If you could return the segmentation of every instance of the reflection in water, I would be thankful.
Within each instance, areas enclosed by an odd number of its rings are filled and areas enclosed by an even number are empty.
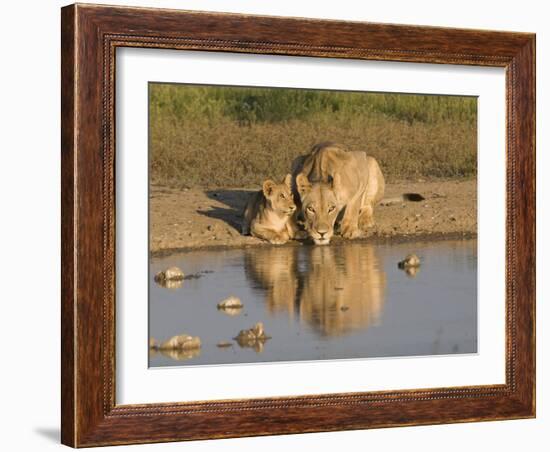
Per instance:
[[[156,283],[160,286],[171,290],[175,290],[181,288],[183,285],[183,280],[163,280],[161,281],[156,281]]]
[[[386,277],[375,251],[374,245],[360,247],[342,246],[318,247],[308,247],[305,256],[300,256],[298,247],[272,247],[260,249],[248,250],[245,255],[245,270],[248,277],[253,280],[256,286],[264,291],[266,304],[271,313],[286,311],[292,319],[297,313],[301,322],[305,322],[321,334],[329,336],[338,336],[378,323],[384,303]]]
[[[403,270],[407,276],[411,278],[415,278],[420,271],[420,267],[408,267]]]
[[[269,246],[245,249],[197,250],[152,259],[149,280],[149,337],[169,338],[182,332],[202,338],[201,350],[164,350],[153,340],[159,350],[150,350],[149,366],[169,366],[355,358],[413,356],[470,353],[477,352],[477,241],[471,241],[417,242],[390,245],[359,242],[336,243],[326,247],[306,246]],[[154,275],[171,266],[178,266],[189,276],[177,290],[170,290],[155,283]],[[264,341],[239,341],[239,331],[248,331],[261,321],[271,339]],[[409,273],[397,267],[397,263],[410,253],[416,253],[423,265]],[[216,307],[231,295],[241,300],[243,306],[235,316]]]
[[[264,327],[262,322],[258,322],[255,326],[249,329],[241,330],[235,339],[241,348],[250,348],[254,349],[258,353],[263,352],[265,342],[272,338],[265,334]]]
[[[246,249],[244,257],[246,275],[253,283],[255,288],[259,288],[263,293],[265,290],[265,301],[268,312],[272,313],[283,312],[288,312],[291,317],[294,315],[294,306],[298,289],[298,283],[299,279],[298,270],[298,247],[259,247],[256,249]]]
[[[236,337],[235,339],[240,347],[243,348],[249,348],[253,349],[256,353],[262,353],[264,350],[265,340],[255,339],[250,339],[242,337]]]
[[[239,315],[242,311],[242,307],[227,307],[229,308],[219,309],[218,307],[218,311],[228,316],[235,316]]]
[[[167,349],[149,348],[150,357],[154,357],[155,355],[160,354],[164,356],[173,360],[179,361],[183,361],[198,357],[200,356],[201,352],[201,348],[189,349]]]
[[[375,254],[375,249],[372,245],[361,248],[345,246],[335,247],[313,247],[309,250],[312,254],[309,260],[310,267],[306,275],[303,293],[300,298],[300,307],[301,319],[311,324],[324,334],[332,336],[344,334],[360,328],[364,329],[373,324],[378,324],[384,304],[386,278]]]

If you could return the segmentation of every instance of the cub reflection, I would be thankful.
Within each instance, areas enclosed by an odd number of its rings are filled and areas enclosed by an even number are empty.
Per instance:
[[[298,248],[294,246],[287,246],[283,247],[258,247],[255,249],[247,249],[245,253],[245,270],[247,277],[254,283],[253,287],[258,288],[266,293],[266,297],[265,301],[268,312],[273,313],[283,312],[287,311],[292,318],[294,314],[294,306],[299,283],[298,260]]]
[[[301,322],[306,323],[321,335],[334,336],[342,335],[374,325],[380,321],[385,299],[386,277],[374,246],[367,244],[347,244],[342,246],[308,247],[268,247],[248,250],[245,257],[245,265],[246,273],[256,286],[265,292],[268,312],[273,313],[286,311],[291,317],[298,315]]]

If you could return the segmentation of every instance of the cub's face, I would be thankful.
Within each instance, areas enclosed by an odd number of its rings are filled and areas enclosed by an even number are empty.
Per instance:
[[[268,180],[263,183],[263,193],[273,211],[280,215],[292,216],[296,209],[291,189],[291,176],[289,173],[284,179],[282,183],[278,184],[271,180]]]
[[[300,174],[296,179],[298,191],[300,195],[302,206],[302,210],[305,221],[305,229],[316,245],[328,245],[334,234],[334,225],[340,209],[338,205],[337,198],[333,185],[328,183],[310,183],[304,175]]]

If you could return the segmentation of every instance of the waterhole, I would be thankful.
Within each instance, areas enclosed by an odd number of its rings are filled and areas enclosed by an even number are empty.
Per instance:
[[[149,337],[161,342],[175,335],[186,334],[200,337],[202,347],[191,350],[149,350],[150,367],[340,359],[370,358],[477,353],[477,240],[397,244],[393,245],[352,242],[327,246],[270,246],[239,249],[190,251],[151,260],[149,280]],[[161,285],[154,281],[154,274],[171,266],[178,266],[185,274],[185,280]],[[269,339],[244,343],[235,339],[239,331],[251,328],[260,321]],[[397,263],[410,253],[415,253],[422,261],[418,269],[399,270]],[[244,307],[234,310],[218,310],[217,304],[230,296],[239,297]]]

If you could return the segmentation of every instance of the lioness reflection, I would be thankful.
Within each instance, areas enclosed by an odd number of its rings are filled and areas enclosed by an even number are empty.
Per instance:
[[[255,286],[266,292],[265,301],[269,311],[273,313],[285,311],[291,316],[299,315],[300,321],[306,323],[323,335],[338,336],[360,329],[364,329],[379,322],[385,298],[386,277],[373,245],[360,246],[298,247],[278,247],[260,248],[248,250],[245,255],[245,267],[247,276],[254,282]]]

